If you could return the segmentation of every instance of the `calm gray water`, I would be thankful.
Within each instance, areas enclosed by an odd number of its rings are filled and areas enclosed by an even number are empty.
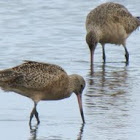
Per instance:
[[[68,99],[57,101],[40,102],[37,107],[40,116],[41,124],[35,127],[36,121],[33,121],[33,130],[31,131],[28,125],[30,112],[33,106],[33,102],[27,98],[11,92],[7,93],[0,90],[0,139],[5,140],[77,140],[140,140],[140,70],[139,65],[140,59],[139,55],[140,41],[140,31],[138,30],[131,35],[127,41],[127,45],[130,55],[130,62],[129,66],[125,66],[124,59],[124,51],[123,47],[112,45],[106,45],[107,62],[105,66],[102,63],[101,48],[99,44],[96,50],[95,55],[94,75],[92,77],[90,74],[89,51],[85,39],[86,30],[85,29],[85,22],[86,16],[90,10],[94,8],[98,5],[109,0],[77,0],[73,1],[57,0],[9,0],[0,0],[0,64],[0,69],[8,68],[22,63],[22,60],[33,60],[47,62],[57,64],[61,66],[70,74],[77,73],[83,76],[86,81],[86,88],[83,94],[83,103],[86,123],[83,127],[75,94]],[[126,6],[132,14],[137,16],[140,15],[140,4],[139,0],[117,0],[114,2],[118,2]]]

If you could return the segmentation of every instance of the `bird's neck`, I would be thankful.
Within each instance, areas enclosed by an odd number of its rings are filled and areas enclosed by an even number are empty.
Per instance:
[[[86,41],[89,46],[91,46],[97,42],[98,42],[97,33],[92,30],[91,31],[87,33],[86,37]]]
[[[69,83],[68,94],[67,92],[68,96],[72,96],[71,95],[75,90],[75,76],[73,75],[69,75]]]

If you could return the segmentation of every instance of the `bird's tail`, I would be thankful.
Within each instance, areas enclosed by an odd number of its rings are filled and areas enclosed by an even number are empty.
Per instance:
[[[11,84],[12,82],[13,84],[13,82],[18,75],[19,74],[15,72],[10,69],[5,69],[7,70],[1,70],[0,73],[0,86],[3,90],[8,91],[8,89]]]
[[[16,74],[11,70],[7,70],[9,69],[0,71],[0,82],[6,82],[13,79],[14,77],[15,79]]]

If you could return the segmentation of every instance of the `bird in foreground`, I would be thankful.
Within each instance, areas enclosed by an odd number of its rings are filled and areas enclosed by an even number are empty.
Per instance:
[[[132,32],[138,28],[139,25],[140,27],[140,17],[136,17],[132,16],[130,12],[122,5],[117,3],[109,2],[102,4],[97,7],[90,12],[87,16],[86,21],[86,31],[87,29],[86,41],[88,45],[90,50],[91,62],[91,68],[93,65],[94,53],[97,43],[100,43],[102,46],[103,61],[105,62],[106,61],[105,50],[105,44],[108,43],[119,45],[122,45],[124,48],[125,52],[126,64],[130,63],[129,62],[129,54],[126,47],[126,40]]]
[[[34,103],[34,106],[32,111],[30,115],[29,125],[31,125],[32,118],[35,116],[38,125],[40,122],[38,114],[36,107],[38,102],[42,100],[58,100],[70,97],[73,92],[76,94],[78,101],[81,115],[83,123],[85,123],[84,115],[82,105],[82,93],[85,86],[85,81],[83,77],[79,75],[76,74],[68,75],[67,74],[60,66],[52,64],[35,62],[33,61],[25,61],[24,63],[18,66],[9,69],[1,70],[0,71],[0,87],[5,91],[12,91],[32,99]]]

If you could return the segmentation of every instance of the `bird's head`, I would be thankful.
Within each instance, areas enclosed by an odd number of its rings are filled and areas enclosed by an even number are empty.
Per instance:
[[[74,76],[74,91],[73,92],[77,95],[78,94],[82,94],[83,91],[85,87],[85,81],[83,77],[79,75],[75,74],[74,74],[70,76]]]
[[[95,33],[93,32],[95,31],[89,31],[86,36],[86,41],[89,47],[90,51],[94,51],[97,43],[97,38]]]
[[[86,36],[86,41],[89,47],[90,51],[91,67],[91,71],[93,71],[93,59],[94,53],[98,40],[96,34],[93,30],[92,30],[88,32]]]
[[[140,17],[135,17],[139,20],[138,21],[140,27]]]
[[[79,75],[75,74],[74,74],[70,75],[70,77],[71,81],[70,79],[71,87],[72,93],[73,91],[76,95],[78,100],[79,106],[80,111],[83,122],[84,124],[85,122],[83,110],[82,103],[82,93],[85,87],[85,81],[83,77]]]

